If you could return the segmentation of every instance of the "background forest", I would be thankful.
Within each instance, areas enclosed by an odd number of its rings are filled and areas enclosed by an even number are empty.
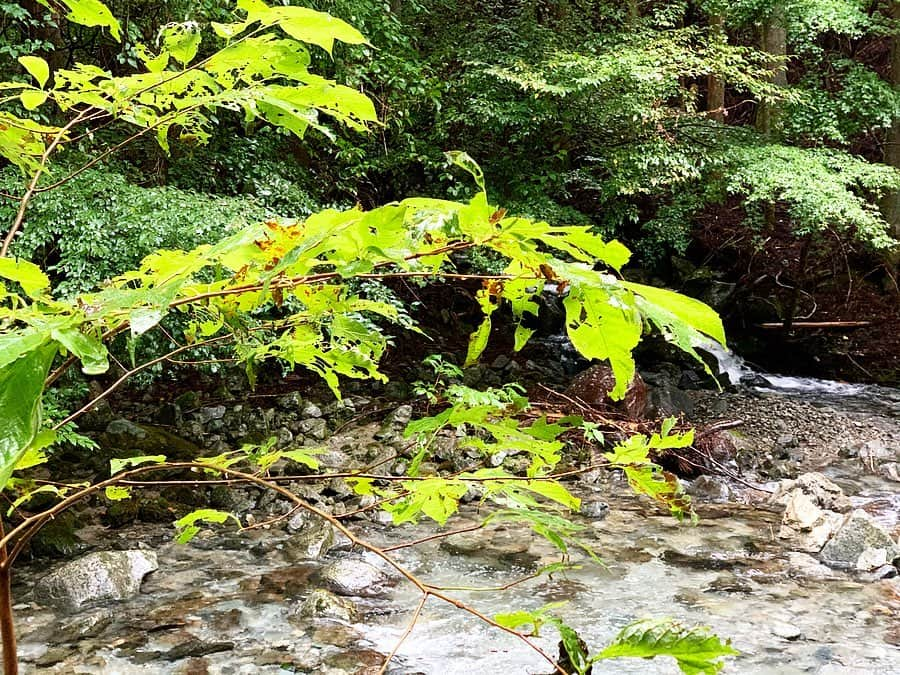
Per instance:
[[[899,3],[852,0],[629,1],[547,0],[320,0],[309,4],[358,26],[371,45],[336,45],[333,58],[321,51],[312,54],[316,70],[373,98],[381,124],[368,134],[342,127],[304,138],[225,114],[198,139],[172,143],[167,154],[150,134],[33,202],[13,251],[50,269],[61,292],[80,292],[131,267],[156,247],[188,247],[220,238],[237,222],[251,222],[265,215],[304,216],[324,206],[378,205],[410,195],[460,198],[472,188],[447,166],[444,150],[463,149],[481,164],[493,197],[514,213],[564,224],[588,224],[605,237],[621,239],[636,252],[630,275],[677,288],[711,303],[733,328],[740,350],[768,367],[857,379],[895,381],[900,368],[895,239],[900,231],[898,199],[900,154],[898,112],[899,50],[894,19]],[[68,23],[37,2],[2,4],[2,70],[28,79],[16,59],[22,54],[42,54],[53,69],[91,60],[114,74],[128,74],[140,64],[135,44],[153,44],[161,27],[173,21],[227,21],[234,11],[230,2],[110,2],[113,14],[123,18],[121,43],[102,30]],[[73,167],[130,133],[111,125],[80,140],[78,150],[65,158]],[[875,324],[855,331],[790,330],[794,321],[861,321]],[[7,166],[0,181],[12,193],[19,171]],[[477,270],[492,270],[492,260],[474,254],[469,262]],[[11,221],[17,204],[0,204],[3,219]],[[766,323],[781,323],[783,330],[755,328]]]
[[[19,661],[65,667],[84,658],[182,659],[235,652],[258,664],[307,672],[344,658],[387,672],[430,602],[468,615],[525,647],[557,671],[585,674],[607,658],[673,656],[682,672],[717,673],[737,649],[680,609],[704,606],[679,591],[664,608],[638,605],[593,620],[563,606],[605,584],[586,572],[582,592],[566,575],[598,560],[595,541],[633,562],[718,569],[722,546],[773,557],[772,583],[798,585],[811,564],[827,580],[834,568],[873,583],[895,578],[900,563],[894,491],[864,491],[855,479],[898,481],[895,385],[900,376],[900,3],[841,0],[638,1],[546,0],[312,0],[301,2],[32,0],[0,4],[0,219],[0,483],[9,507],[0,522],[0,639],[4,674],[18,674]],[[196,608],[219,622],[220,601],[244,603],[235,620],[216,628],[240,641],[205,642],[186,629],[195,610],[138,625],[126,611],[93,633],[58,640],[54,622],[93,606],[155,602],[196,587],[210,593]],[[366,656],[320,648],[318,618],[361,626],[391,614],[400,580],[420,597],[404,629]],[[661,549],[660,538],[604,522],[644,523],[661,506],[684,525],[698,523],[694,501],[746,507],[746,531],[729,512],[704,542],[688,527],[666,531],[701,542],[691,555]],[[494,586],[468,586],[435,576],[444,552],[463,578],[468,555],[480,553],[527,576]],[[482,609],[465,594],[504,591],[541,577],[543,606]],[[243,618],[259,610],[257,592],[276,614],[273,649],[260,655]],[[769,633],[739,620],[733,626],[752,660]],[[127,573],[125,582],[94,593],[94,561]],[[787,620],[766,627],[778,639],[812,643]],[[706,593],[753,593],[720,577],[697,592]],[[894,656],[857,640],[874,671]],[[21,583],[10,571],[19,556],[33,560]],[[543,623],[559,634],[558,657],[539,631]],[[43,556],[72,559],[45,574]],[[297,645],[308,638],[316,655],[309,665]],[[18,650],[16,614],[26,618]],[[634,540],[637,555],[613,547]]]

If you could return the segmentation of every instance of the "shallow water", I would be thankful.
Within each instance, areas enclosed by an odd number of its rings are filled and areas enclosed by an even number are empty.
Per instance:
[[[489,615],[565,602],[555,613],[576,629],[593,650],[600,650],[627,623],[643,617],[674,617],[688,624],[706,624],[742,653],[727,662],[724,673],[850,675],[900,672],[900,579],[873,581],[823,567],[811,558],[785,550],[776,537],[781,515],[772,509],[733,504],[699,506],[700,522],[695,526],[680,524],[629,492],[621,482],[609,477],[604,485],[578,485],[574,491],[589,499],[601,498],[611,506],[605,519],[576,518],[585,526],[584,539],[606,562],[600,567],[576,551],[571,558],[581,568],[528,581],[503,592],[452,591],[453,596]],[[151,526],[101,533],[111,547],[126,547],[142,540],[158,550],[161,569],[146,579],[140,596],[114,606],[61,615],[28,603],[16,608],[24,673],[270,673],[303,672],[337,675],[359,672],[360,664],[379,665],[379,654],[390,653],[406,628],[419,597],[411,585],[400,583],[387,599],[361,601],[362,618],[353,625],[291,618],[309,590],[302,565],[290,565],[280,553],[277,533],[261,531],[201,537],[189,546],[175,546],[165,528]],[[441,675],[513,675],[551,672],[548,662],[521,642],[432,597],[393,663],[391,673]],[[436,541],[398,551],[395,558],[431,584],[497,587],[559,558],[551,546],[524,530],[479,531],[476,543],[455,554]],[[900,420],[900,391],[769,375],[768,392]],[[897,484],[861,470],[859,460],[841,459],[823,470],[845,490],[856,507],[866,507],[887,530],[900,533],[900,491]],[[593,673],[679,673],[673,659],[621,660],[597,663]],[[375,542],[390,546],[434,532],[427,525],[392,528],[369,524],[365,533]],[[44,569],[23,569],[15,594],[28,599],[28,586]],[[534,642],[555,657],[558,638],[550,628]],[[450,529],[473,522],[479,516],[468,506]],[[295,585],[278,582],[285,569],[299,571]],[[749,372],[744,364],[723,361],[723,371]]]

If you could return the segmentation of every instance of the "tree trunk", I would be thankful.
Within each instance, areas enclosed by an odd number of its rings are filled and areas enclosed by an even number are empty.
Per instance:
[[[707,104],[706,109],[708,118],[723,124],[725,120],[725,83],[716,73],[710,73],[707,79]],[[720,14],[714,14],[709,17],[710,37],[712,41],[724,43],[727,39],[724,27],[724,17]]]
[[[787,86],[787,76],[784,66],[784,62],[787,55],[787,37],[784,18],[783,8],[778,4],[772,11],[762,28],[761,41],[761,50],[771,56],[768,66],[774,70],[771,79],[772,83],[779,86]],[[759,106],[757,110],[756,123],[757,130],[762,134],[771,135],[775,129],[779,110],[777,105],[763,102]]]

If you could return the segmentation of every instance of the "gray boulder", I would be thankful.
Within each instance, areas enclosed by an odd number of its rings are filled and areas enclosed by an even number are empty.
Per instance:
[[[327,590],[341,596],[378,597],[386,595],[392,581],[390,577],[378,568],[362,559],[348,557],[331,563],[320,570],[319,575],[320,580]]]
[[[821,552],[821,558],[828,566],[847,569],[857,568],[859,562],[867,569],[873,569],[900,556],[900,549],[888,533],[877,524],[867,512],[858,509],[847,515],[837,531],[826,544]]]
[[[77,610],[86,605],[97,602],[124,600],[138,593],[143,579],[147,574],[158,569],[156,552],[139,550],[109,551],[91,553],[63,565],[39,580],[34,589],[35,601],[69,610]]]

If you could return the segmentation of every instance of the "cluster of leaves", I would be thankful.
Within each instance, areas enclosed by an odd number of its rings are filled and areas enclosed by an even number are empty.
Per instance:
[[[543,625],[548,625],[559,631],[562,646],[575,673],[582,675],[590,672],[593,664],[604,660],[627,657],[652,658],[663,656],[674,658],[681,672],[687,675],[717,675],[724,666],[723,657],[739,654],[732,648],[729,640],[723,641],[703,626],[687,627],[672,619],[641,619],[628,624],[622,629],[610,644],[596,654],[590,655],[586,645],[578,636],[575,630],[554,614],[565,603],[553,603],[531,612],[523,611],[498,615],[494,618],[502,625],[514,629],[531,626],[531,635],[537,635]]]

